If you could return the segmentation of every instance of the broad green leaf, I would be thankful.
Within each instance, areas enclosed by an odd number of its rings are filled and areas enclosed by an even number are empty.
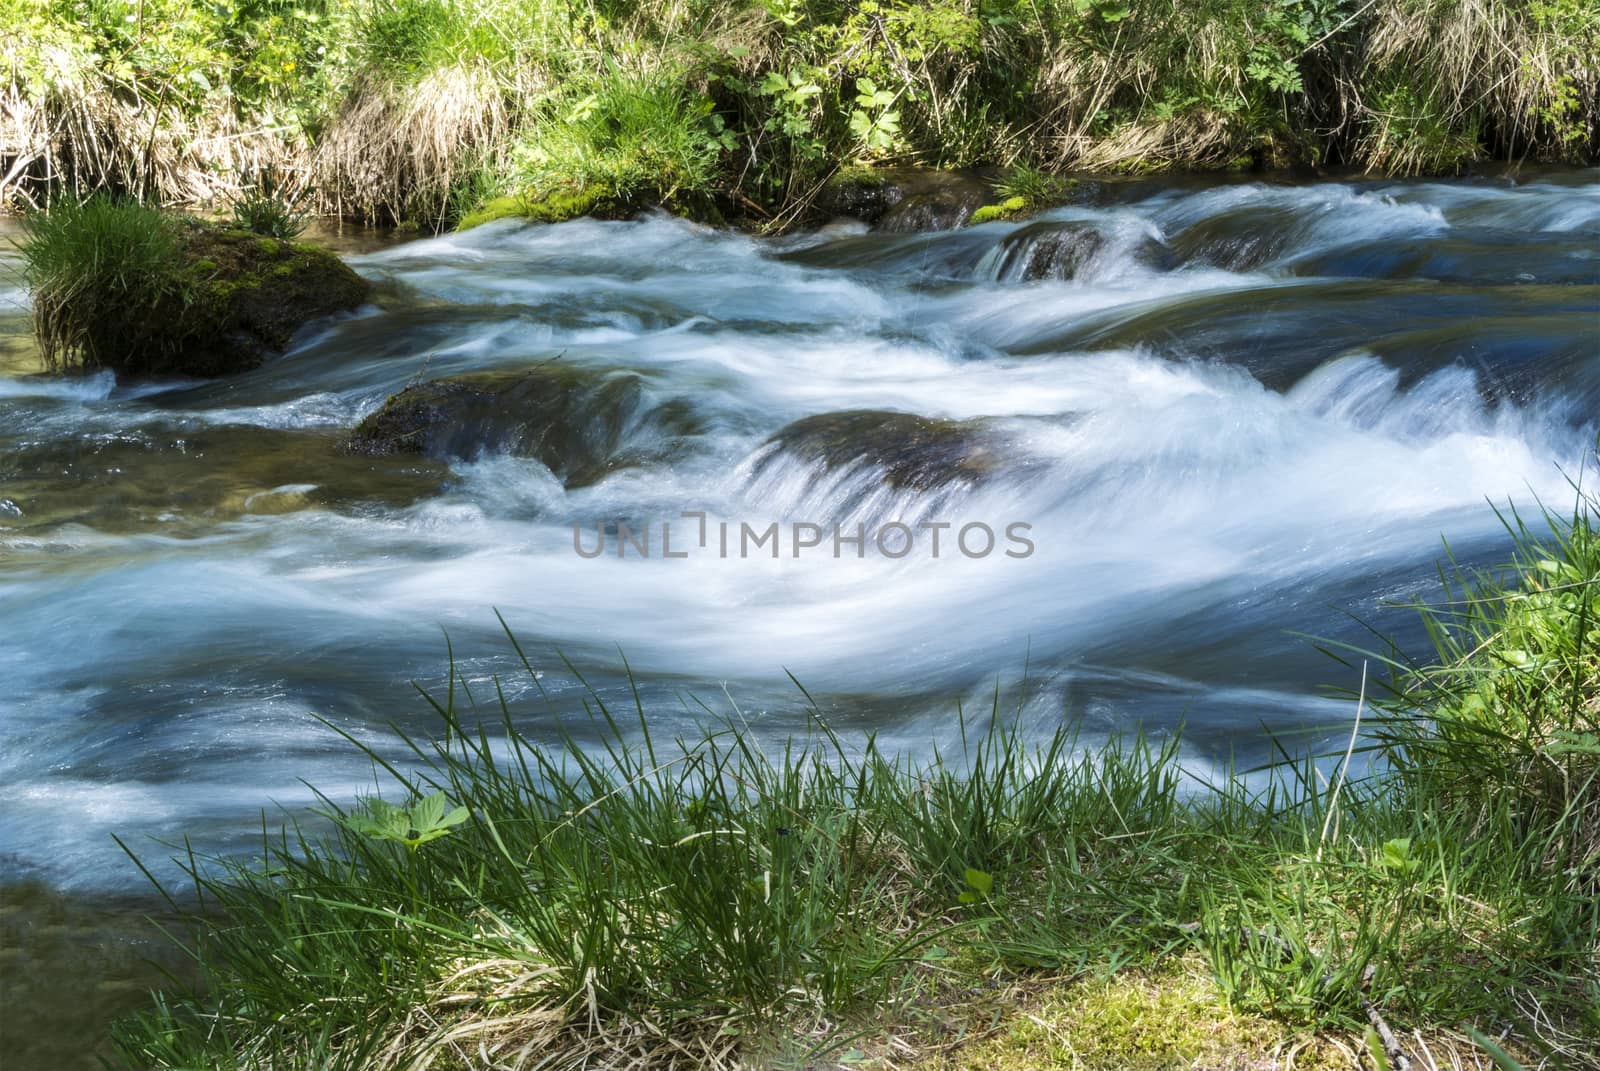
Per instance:
[[[966,868],[964,877],[969,887],[981,895],[987,896],[992,889],[993,877],[990,873],[971,868]]]

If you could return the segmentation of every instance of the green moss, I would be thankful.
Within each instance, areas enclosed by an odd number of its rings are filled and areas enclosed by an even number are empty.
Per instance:
[[[608,184],[593,182],[577,187],[555,189],[535,197],[524,193],[497,198],[485,203],[483,207],[463,218],[457,229],[465,230],[502,218],[521,218],[541,222],[556,223],[587,216],[613,219],[627,214],[639,206],[617,196]]]
[[[1009,219],[1014,217],[1027,209],[1028,201],[1019,195],[1010,197],[1000,203],[982,206],[973,213],[970,223],[974,225]]]
[[[213,260],[206,258],[201,258],[192,262],[189,267],[192,273],[199,274],[207,274],[214,273],[218,267],[217,263]]]
[[[263,254],[268,256],[275,257],[282,251],[282,244],[279,240],[268,237],[260,237],[256,239],[256,247]]]
[[[869,166],[857,164],[851,164],[843,167],[827,182],[826,189],[879,189],[889,184],[889,178],[879,169]]]
[[[482,207],[462,217],[457,226],[458,230],[464,231],[502,218],[525,218],[529,215],[527,199],[521,193],[492,199],[484,203]]]
[[[530,218],[546,222],[559,222],[593,214],[603,216],[616,214],[621,206],[610,187],[602,183],[591,183],[575,189],[553,191],[530,203],[528,214]]]
[[[966,1071],[1003,1066],[1010,1071],[1070,1068],[1080,1071],[1185,1071],[1198,1067],[1256,1068],[1276,1066],[1274,1054],[1291,1043],[1299,1048],[1293,1065],[1300,1071],[1353,1067],[1331,1041],[1308,1036],[1296,1038],[1289,1030],[1262,1017],[1233,1013],[1200,962],[1183,961],[1154,973],[1127,971],[1107,979],[1090,978],[1064,984],[1043,994],[1034,1006],[1007,1009],[1010,1025],[990,1039],[961,1051],[954,1065]]]

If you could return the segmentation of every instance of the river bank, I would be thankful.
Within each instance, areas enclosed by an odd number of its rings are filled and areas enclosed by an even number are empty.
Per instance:
[[[827,184],[858,166],[992,167],[1007,173],[1011,196],[1044,202],[1052,176],[1067,172],[1349,167],[1387,175],[1452,174],[1483,160],[1593,163],[1598,156],[1600,17],[1584,0],[1455,2],[1451,0],[1145,0],[1092,2],[768,0],[758,5],[706,0],[685,4],[508,3],[501,0],[324,0],[298,5],[258,2],[220,6],[173,0],[83,5],[67,0],[5,0],[0,38],[0,202],[38,206],[54,192],[120,191],[172,206],[222,205],[266,185],[343,216],[439,231],[500,197],[519,200],[538,218],[629,213],[651,204],[701,219],[739,220],[771,232],[814,221]]]
[[[1600,605],[1600,552],[1588,499],[1571,515],[1518,527],[1519,561],[1508,582],[1462,575],[1446,608],[1424,611],[1437,633],[1436,662],[1412,666],[1367,653],[1389,679],[1363,677],[1357,700],[1382,761],[1362,776],[1337,754],[1199,781],[1180,764],[1178,737],[1158,746],[1137,732],[1085,749],[1079,725],[1029,731],[999,708],[959,715],[960,747],[923,762],[880,750],[872,733],[842,735],[819,707],[808,730],[771,751],[741,717],[679,740],[658,739],[645,701],[617,710],[592,691],[584,701],[594,739],[541,747],[518,732],[510,704],[478,705],[464,678],[428,701],[441,720],[430,738],[404,742],[421,767],[388,768],[379,745],[356,745],[384,770],[378,791],[350,809],[328,807],[331,833],[267,836],[261,862],[188,862],[201,915],[196,953],[209,991],[161,1005],[119,1035],[136,1067],[520,1067],[745,1068],[859,1066],[1137,1071],[1208,1066],[1243,1068],[1599,1068],[1600,663],[1592,641]]]

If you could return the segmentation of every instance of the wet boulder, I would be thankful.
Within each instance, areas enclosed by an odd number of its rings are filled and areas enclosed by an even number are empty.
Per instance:
[[[411,454],[446,460],[470,460],[490,452],[537,458],[570,488],[594,483],[613,470],[659,458],[694,429],[694,421],[683,402],[651,403],[642,377],[631,373],[606,373],[548,361],[532,368],[465,374],[408,386],[361,422],[343,444],[345,452],[376,457]]]
[[[1173,252],[1181,262],[1236,272],[1253,271],[1269,265],[1287,253],[1298,235],[1300,222],[1292,208],[1278,206],[1251,206],[1214,215],[1191,224],[1172,239]]]
[[[863,170],[849,170],[827,182],[818,196],[816,208],[829,217],[848,217],[870,224],[875,223],[905,198],[906,192],[902,186],[893,181],[886,172]]]
[[[1026,225],[1007,235],[999,244],[994,278],[1018,281],[1046,279],[1072,280],[1090,263],[1099,256],[1124,256],[1146,267],[1164,269],[1170,266],[1171,255],[1159,241],[1149,235],[1127,236],[1090,221],[1047,221]]]
[[[875,229],[896,233],[954,230],[970,222],[975,212],[995,198],[989,182],[970,172],[943,171],[917,167],[902,167],[873,171],[849,171],[831,181],[818,197],[817,207],[828,215],[856,218],[873,225]]]
[[[879,469],[884,482],[897,489],[924,491],[954,484],[979,484],[1002,468],[1005,460],[983,422],[942,419],[890,411],[856,410],[813,415],[790,423],[769,438],[751,470],[756,477],[784,457],[818,465],[828,472],[857,467]]]
[[[891,179],[901,194],[894,205],[876,222],[875,229],[895,233],[954,230],[969,223],[977,211],[996,198],[989,183],[973,173],[908,169],[891,173]]]

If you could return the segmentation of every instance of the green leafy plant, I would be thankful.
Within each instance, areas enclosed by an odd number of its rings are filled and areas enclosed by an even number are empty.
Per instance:
[[[963,875],[966,888],[958,894],[959,903],[972,905],[988,899],[993,886],[993,877],[990,873],[972,868],[966,868]]]
[[[850,114],[849,128],[861,150],[868,154],[888,152],[896,145],[900,132],[900,112],[890,107],[897,101],[897,94],[878,87],[870,78],[859,78],[856,83],[855,107]]]
[[[1420,859],[1412,853],[1412,841],[1408,836],[1385,841],[1381,846],[1378,858],[1379,865],[1390,872],[1403,876],[1408,876],[1414,873],[1420,864]]]
[[[423,845],[448,835],[454,828],[467,821],[470,815],[468,808],[461,806],[451,808],[443,792],[419,798],[407,809],[376,798],[366,800],[363,811],[343,817],[343,824],[354,832],[374,840],[389,841],[403,845],[408,852],[415,852]]]

